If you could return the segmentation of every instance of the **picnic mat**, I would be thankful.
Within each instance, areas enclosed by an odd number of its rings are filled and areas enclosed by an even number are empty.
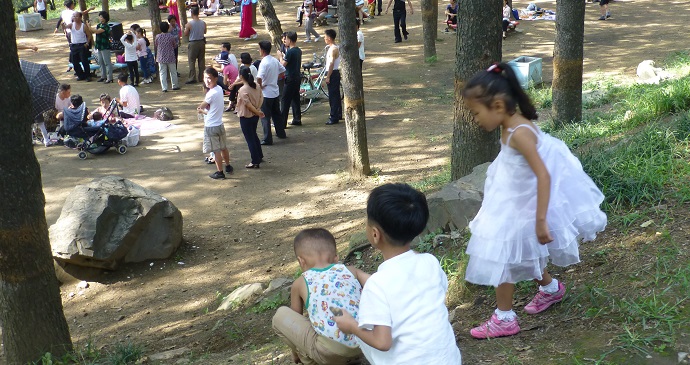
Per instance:
[[[530,21],[539,20],[543,20],[556,21],[556,13],[552,11],[548,10],[544,10],[540,12],[525,10],[520,9],[520,20],[526,20]]]
[[[152,135],[156,133],[172,129],[179,127],[178,126],[168,121],[162,121],[154,118],[148,117],[139,117],[137,118],[132,118],[124,119],[124,123],[127,127],[132,126],[137,127],[140,131],[140,136],[145,136]]]

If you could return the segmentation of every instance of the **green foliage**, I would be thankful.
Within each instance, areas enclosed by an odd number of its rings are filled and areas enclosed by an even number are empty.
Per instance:
[[[271,310],[275,310],[281,306],[287,303],[287,299],[282,292],[278,292],[272,296],[264,299],[258,304],[249,309],[250,312],[258,314],[266,312]]]
[[[67,354],[60,358],[56,358],[50,353],[45,353],[38,362],[34,362],[34,365],[69,365],[73,364],[88,365],[126,365],[133,364],[141,358],[144,350],[143,346],[131,343],[116,343],[112,351],[103,353],[96,348],[90,339],[83,347],[76,348],[72,353]]]
[[[425,58],[425,62],[428,64],[432,65],[438,62],[438,58],[437,55],[435,55]]]
[[[526,91],[530,98],[537,109],[547,109],[551,108],[552,104],[552,88],[548,87],[541,87],[537,88],[532,85]]]
[[[409,183],[412,187],[424,193],[437,189],[450,182],[451,171],[450,168],[450,164],[445,164],[447,165],[442,166],[441,170],[427,177],[420,181]]]

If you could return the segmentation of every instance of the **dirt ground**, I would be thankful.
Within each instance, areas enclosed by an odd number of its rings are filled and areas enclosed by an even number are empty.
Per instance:
[[[276,364],[289,362],[277,355],[287,352],[270,330],[271,311],[256,314],[245,311],[216,313],[218,295],[226,295],[239,285],[292,276],[298,269],[290,241],[299,230],[320,225],[332,231],[343,251],[351,235],[364,228],[365,200],[370,189],[384,182],[413,182],[438,173],[449,162],[452,133],[455,34],[443,34],[443,25],[439,23],[438,62],[432,65],[424,64],[419,3],[414,0],[415,14],[408,16],[409,41],[393,44],[392,15],[382,15],[363,25],[366,53],[364,76],[369,154],[376,177],[352,181],[345,172],[347,160],[344,124],[327,126],[328,102],[321,101],[303,116],[303,126],[287,129],[288,138],[263,148],[266,161],[258,171],[241,168],[251,160],[235,114],[224,114],[235,173],[222,182],[207,178],[214,168],[204,163],[201,151],[202,125],[195,117],[195,107],[202,99],[200,85],[181,85],[183,90],[161,94],[159,81],[137,88],[149,115],[160,105],[172,108],[177,128],[146,137],[123,156],[114,151],[79,161],[74,150],[62,147],[34,147],[41,165],[48,225],[57,221],[62,205],[74,186],[104,175],[119,175],[164,195],[182,211],[184,219],[184,244],[171,259],[123,266],[119,271],[104,273],[79,295],[73,284],[62,286],[64,308],[74,342],[82,346],[88,341],[110,349],[113,344],[130,342],[144,346],[146,354],[187,347],[187,360],[210,364],[225,363],[234,355],[235,363],[255,363],[277,357]],[[657,2],[642,0],[611,3],[612,19],[598,22],[598,3],[587,4],[585,35],[585,79],[607,76],[633,78],[637,64],[646,58],[661,62],[669,53],[687,48],[683,35],[690,16],[690,1]],[[40,32],[16,32],[19,44],[37,44],[40,52],[20,51],[20,58],[47,64],[60,82],[72,84],[72,94],[82,94],[90,107],[96,107],[99,93],[118,94],[118,85],[78,82],[66,71],[67,53],[64,37],[52,34],[52,20]],[[504,41],[504,60],[523,55],[542,57],[545,81],[551,81],[554,21],[521,21],[519,28]],[[246,42],[238,38],[239,16],[204,17],[209,29],[206,60],[209,65],[221,42],[231,41],[233,53],[248,52],[258,57],[258,40],[269,39],[259,16],[258,39]],[[469,320],[457,325],[459,344],[469,363],[500,363],[497,354],[472,345],[468,335]],[[302,44],[303,28],[296,28],[293,11],[301,1],[275,2],[284,30],[297,30],[305,57],[322,50],[323,44]],[[139,5],[136,12],[112,11],[111,20],[147,25],[146,8]],[[187,70],[184,44],[181,49],[180,69],[184,81]],[[269,354],[260,360],[247,355],[262,349]],[[555,0],[539,2],[539,6],[555,10]],[[527,1],[515,1],[515,8],[526,7]],[[441,15],[446,3],[438,4]],[[525,336],[536,337],[537,330]]]

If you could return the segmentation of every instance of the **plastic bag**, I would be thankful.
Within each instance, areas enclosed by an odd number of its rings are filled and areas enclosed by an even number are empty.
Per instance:
[[[131,147],[138,145],[140,136],[140,129],[134,126],[130,126],[129,128],[129,132],[126,138],[124,139],[126,146]]]

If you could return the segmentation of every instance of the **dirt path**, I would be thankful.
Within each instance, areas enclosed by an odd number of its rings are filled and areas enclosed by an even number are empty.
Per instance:
[[[321,226],[331,229],[343,250],[351,234],[363,229],[364,205],[368,191],[376,185],[391,181],[413,182],[435,174],[449,161],[449,142],[452,136],[454,34],[439,33],[439,61],[431,67],[423,63],[420,12],[408,17],[410,40],[401,44],[393,44],[391,15],[378,17],[363,26],[367,56],[364,66],[369,152],[376,177],[352,182],[344,171],[347,157],[344,124],[327,127],[328,102],[317,103],[303,118],[303,126],[288,128],[288,138],[263,149],[267,160],[258,171],[241,168],[250,158],[235,115],[225,113],[235,174],[221,182],[206,177],[213,169],[204,163],[201,148],[202,127],[195,117],[195,107],[202,99],[200,86],[182,85],[181,91],[162,94],[158,82],[138,87],[143,102],[151,114],[159,106],[169,106],[175,114],[177,128],[142,139],[141,144],[122,156],[112,151],[80,161],[72,149],[35,147],[36,155],[41,163],[48,224],[54,224],[72,187],[102,175],[119,175],[156,191],[175,203],[184,215],[184,245],[171,260],[130,265],[115,273],[106,273],[81,295],[69,296],[75,287],[63,286],[63,303],[73,338],[80,345],[90,340],[99,345],[128,342],[144,345],[148,354],[186,346],[198,354],[223,357],[277,342],[270,330],[270,314],[215,313],[217,293],[226,295],[238,285],[294,274],[297,269],[291,246],[291,239],[302,228]],[[668,53],[687,48],[683,35],[690,16],[690,1],[677,1],[661,7],[650,0],[613,2],[611,21],[598,22],[598,4],[588,4],[585,41],[585,77],[590,79],[602,75],[633,77],[639,61],[651,58],[660,63]],[[29,33],[17,32],[18,42],[38,44],[39,53],[21,51],[20,58],[47,63],[59,81],[72,84],[72,94],[82,94],[90,107],[97,106],[96,98],[104,91],[117,96],[117,85],[76,82],[65,70],[67,54],[63,36],[52,36],[52,29]],[[511,34],[504,44],[504,60],[523,55],[543,57],[545,79],[550,80],[554,27],[553,21],[521,22],[518,33]],[[256,58],[259,46],[238,39],[239,16],[206,17],[210,32],[206,54],[208,64],[222,41],[232,41],[234,53],[249,52]],[[112,11],[111,19],[123,22],[126,28],[132,23],[147,24],[144,6],[133,12]],[[294,29],[294,9],[300,1],[274,3],[285,30]],[[323,45],[297,43],[307,55],[320,51]],[[183,45],[179,62],[183,79],[187,71]],[[220,318],[227,322],[222,330],[210,331]],[[539,6],[555,10],[555,1],[539,2]],[[268,37],[260,20],[258,41]],[[514,2],[520,8],[527,2]],[[303,28],[296,29],[302,39]],[[446,4],[440,4],[440,15]]]

